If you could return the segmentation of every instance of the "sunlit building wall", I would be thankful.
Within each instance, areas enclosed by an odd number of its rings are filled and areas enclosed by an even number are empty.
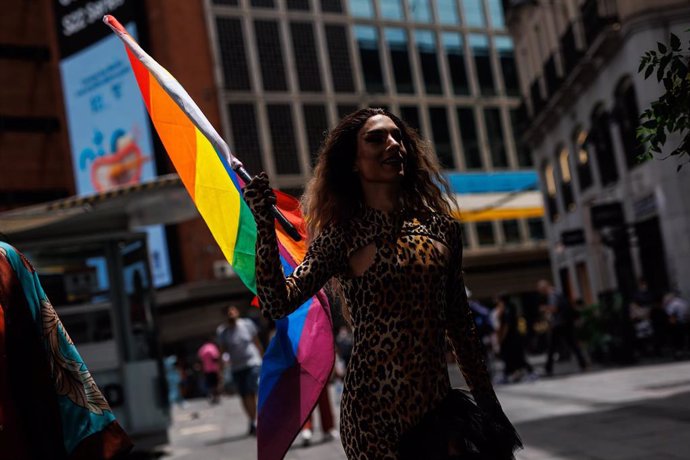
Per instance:
[[[501,0],[215,0],[207,2],[211,41],[216,57],[216,78],[221,89],[221,110],[225,135],[251,171],[266,170],[276,185],[298,194],[310,175],[315,155],[327,129],[334,126],[343,115],[365,106],[384,107],[399,115],[431,141],[442,165],[449,174],[468,173],[481,178],[496,173],[532,170],[530,153],[515,141],[515,127],[524,116],[520,104],[520,84],[515,64],[513,41],[506,30]],[[536,193],[538,212],[509,219],[475,216],[464,224],[468,256],[505,247],[536,247],[544,237],[540,194],[527,190],[523,193]],[[474,197],[460,197],[460,205],[474,209]],[[482,204],[491,210],[492,200],[484,200]]]

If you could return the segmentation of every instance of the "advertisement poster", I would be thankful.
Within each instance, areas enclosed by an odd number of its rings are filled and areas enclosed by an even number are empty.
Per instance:
[[[138,184],[156,178],[156,168],[148,116],[122,44],[115,35],[111,35],[61,60],[60,64],[76,188],[78,195],[87,195],[106,191],[118,186]],[[164,226],[158,225],[143,228],[148,234],[148,246],[154,287],[161,287],[172,283]],[[133,37],[137,37],[135,22],[130,22],[125,26]]]

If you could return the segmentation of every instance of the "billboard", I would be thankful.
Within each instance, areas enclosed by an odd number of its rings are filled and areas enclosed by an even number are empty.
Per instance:
[[[128,9],[125,0],[97,1],[93,2],[56,0],[56,16],[61,53],[60,68],[76,190],[78,195],[87,195],[106,191],[119,186],[136,184],[154,179],[157,175],[150,123],[125,51],[120,41],[101,21],[103,14],[114,13],[130,19],[124,26],[136,40],[138,33],[133,7]],[[148,245],[153,284],[156,288],[169,285],[172,279],[164,227],[157,225],[141,228],[148,233]]]

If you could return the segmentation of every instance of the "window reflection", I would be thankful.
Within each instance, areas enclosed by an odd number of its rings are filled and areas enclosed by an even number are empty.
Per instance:
[[[460,19],[458,14],[457,5],[458,5],[457,0],[437,0],[436,5],[437,5],[438,21],[443,24],[460,24]]]
[[[278,23],[275,21],[256,20],[254,24],[256,40],[258,51],[264,90],[269,91],[283,91],[287,90],[287,83],[284,64]]]
[[[400,115],[403,120],[412,128],[419,132],[420,132],[419,112],[416,106],[400,106]]]
[[[410,14],[413,21],[418,22],[428,23],[432,21],[432,16],[430,4],[430,0],[408,0]]]
[[[519,96],[519,85],[515,60],[513,43],[511,38],[506,36],[495,36],[494,41],[495,47],[497,52],[502,72],[505,87],[507,95],[515,96]]]
[[[350,14],[355,17],[374,18],[374,10],[372,0],[349,0]]]
[[[419,54],[419,58],[425,85],[426,93],[431,94],[442,94],[442,89],[437,59],[436,52],[436,40],[433,32],[426,30],[419,30],[415,32],[415,40],[417,48]]]
[[[477,222],[475,225],[476,228],[479,246],[489,246],[495,244],[495,235],[494,230],[493,223],[489,221],[485,221],[483,222]]]
[[[396,20],[404,20],[404,15],[401,0],[380,0],[380,12],[381,16],[385,19]]]
[[[486,27],[486,22],[482,2],[482,0],[463,0],[464,14],[465,22],[468,26],[473,27]]]
[[[439,161],[443,169],[454,169],[455,165],[452,153],[452,148],[446,110],[446,107],[429,107],[429,115],[435,151]]]
[[[478,169],[483,167],[480,153],[475,120],[474,111],[472,108],[458,108],[458,120],[465,158],[465,161],[467,169]]]
[[[343,26],[335,24],[330,24],[325,26],[325,32],[334,91],[338,93],[347,92],[354,92],[355,89],[350,60],[350,55],[348,51],[348,40],[346,28]]]
[[[489,108],[484,110],[485,121],[492,161],[494,167],[507,167],[508,165],[502,126],[500,112],[498,108]]]
[[[529,235],[532,240],[536,241],[540,241],[545,239],[545,234],[543,222],[542,218],[532,218],[527,220],[529,231]]]
[[[405,30],[400,28],[387,28],[384,32],[387,45],[390,55],[394,76],[396,88],[398,93],[414,93],[414,87],[411,70],[409,56],[407,35]]]
[[[451,83],[454,93],[460,95],[466,95],[470,93],[465,64],[463,41],[462,37],[459,33],[445,32],[442,35],[442,40],[451,79]]]
[[[521,239],[519,229],[519,225],[517,220],[503,220],[502,223],[502,227],[504,238],[505,243],[509,244],[513,244],[520,243]]]
[[[315,41],[313,27],[312,23],[302,22],[295,22],[290,24],[290,28],[291,34],[298,80],[300,90],[305,91],[320,91],[322,89],[318,58]]]
[[[289,104],[268,104],[266,108],[269,123],[270,135],[277,174],[300,174],[300,167],[297,155],[294,154],[297,150],[291,108]]]
[[[356,39],[358,44],[362,70],[364,76],[366,91],[370,93],[379,93],[384,92],[384,87],[378,45],[378,34],[375,27],[367,26],[355,26],[354,28]]]
[[[493,28],[498,29],[503,29],[505,26],[503,8],[500,0],[488,0],[488,6],[489,14],[491,22]]]
[[[478,34],[469,34],[469,43],[473,53],[477,77],[481,93],[484,95],[495,95],[495,89],[491,67],[489,44],[487,36]]]

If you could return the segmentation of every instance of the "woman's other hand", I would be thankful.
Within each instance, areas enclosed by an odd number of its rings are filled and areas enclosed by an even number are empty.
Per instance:
[[[245,201],[254,215],[255,219],[265,221],[273,221],[272,206],[276,204],[276,198],[270,186],[268,177],[265,172],[261,172],[245,185],[243,192]]]

